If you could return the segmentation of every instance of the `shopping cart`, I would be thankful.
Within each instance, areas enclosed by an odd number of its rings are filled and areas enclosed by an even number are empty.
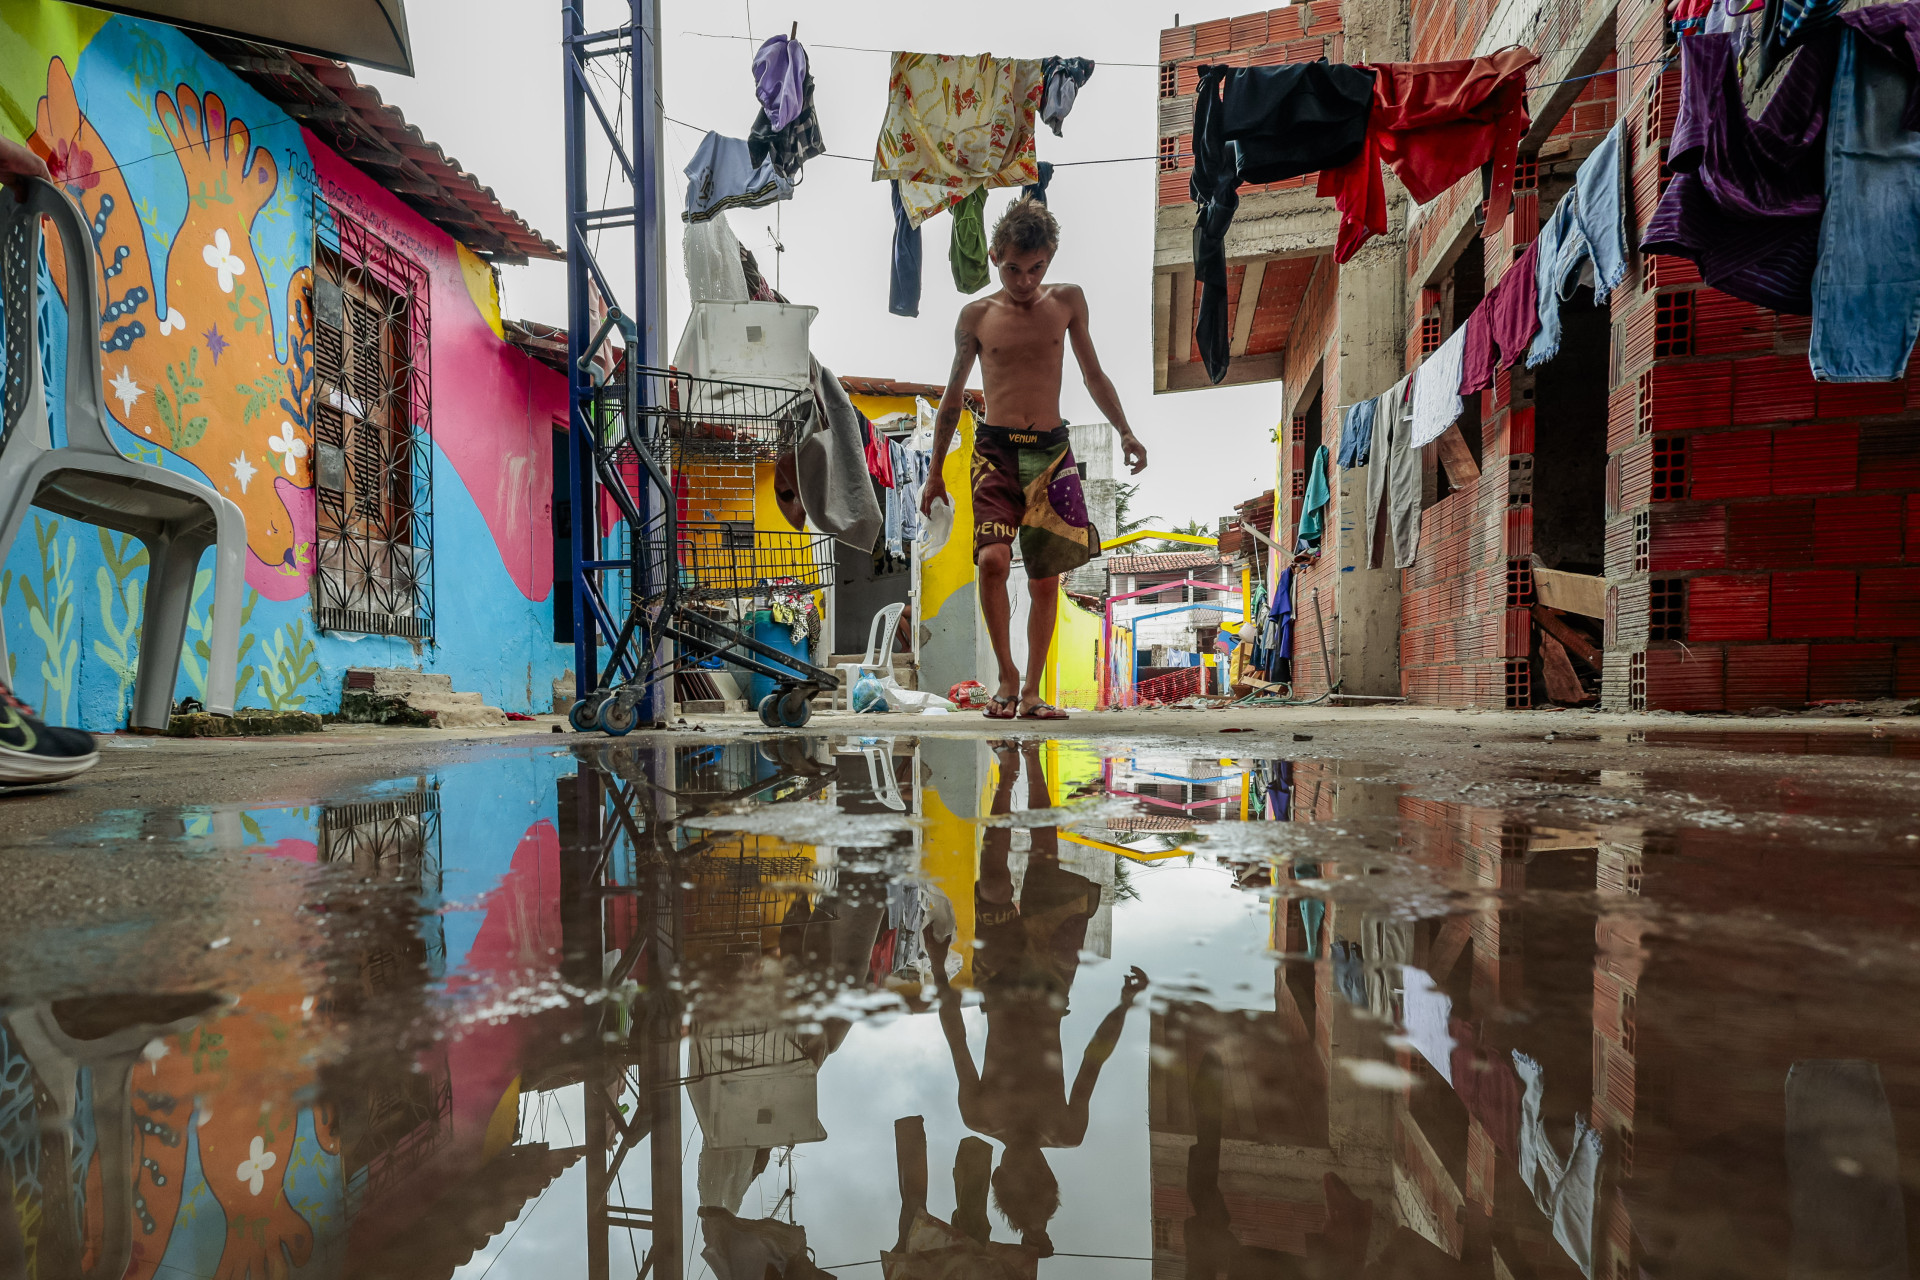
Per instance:
[[[839,687],[836,675],[747,634],[755,609],[777,599],[800,600],[832,583],[832,538],[800,531],[757,528],[753,513],[756,468],[787,452],[814,411],[811,387],[693,378],[668,368],[623,367],[594,391],[592,457],[594,479],[622,517],[620,554],[609,559],[575,555],[575,598],[589,616],[576,626],[576,671],[598,671],[593,688],[581,691],[568,716],[574,729],[622,735],[636,727],[651,689],[714,658],[776,682],[755,708],[768,727],[800,728],[810,721],[813,695]],[[599,548],[598,512],[575,509],[575,545]],[[723,483],[735,497],[725,518],[684,519],[695,511],[706,517],[709,487]],[[616,312],[603,327],[580,364],[589,368],[613,324],[627,325]],[[612,639],[604,663],[594,662],[595,627]]]

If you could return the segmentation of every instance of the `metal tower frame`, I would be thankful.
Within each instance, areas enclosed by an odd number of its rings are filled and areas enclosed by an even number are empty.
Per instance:
[[[647,570],[639,549],[645,525],[661,516],[652,488],[642,484],[632,495],[642,527],[635,527],[629,556],[606,559],[600,545],[595,440],[604,398],[589,369],[592,358],[616,324],[626,340],[628,366],[657,368],[666,364],[665,252],[658,0],[627,0],[627,24],[589,32],[582,0],[562,0],[565,156],[567,209],[569,435],[573,610],[576,698],[587,698],[600,684],[599,647],[621,631],[598,578],[604,573],[624,574],[631,589]],[[617,288],[596,257],[593,233],[630,228],[634,275],[630,292]],[[590,190],[588,143],[596,137],[609,148],[619,172],[597,203]],[[617,65],[625,58],[624,97],[609,104],[595,84],[595,63]],[[658,683],[651,686],[641,716],[654,721],[666,719],[672,691]],[[592,299],[597,290],[608,317],[594,332]],[[620,664],[628,680],[636,675],[630,658]]]

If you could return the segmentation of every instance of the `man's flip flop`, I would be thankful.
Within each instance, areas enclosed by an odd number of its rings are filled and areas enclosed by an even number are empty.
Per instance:
[[[1068,712],[1043,702],[1038,702],[1029,708],[1022,710],[1018,713],[1018,718],[1041,720],[1069,720]]]
[[[992,696],[987,707],[983,710],[983,715],[987,718],[999,720],[1013,719],[1017,717],[1017,698]]]

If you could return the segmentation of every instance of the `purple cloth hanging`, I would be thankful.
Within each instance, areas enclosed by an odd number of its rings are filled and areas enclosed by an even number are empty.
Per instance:
[[[767,113],[772,131],[777,132],[786,128],[803,111],[808,60],[804,46],[796,39],[777,35],[765,41],[756,52],[753,62],[757,98]]]

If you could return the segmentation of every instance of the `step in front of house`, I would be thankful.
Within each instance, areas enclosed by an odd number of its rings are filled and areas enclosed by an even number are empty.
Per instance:
[[[346,672],[340,714],[342,721],[402,726],[449,728],[477,728],[506,726],[509,722],[503,710],[487,705],[479,693],[455,691],[451,677],[441,673],[381,668],[351,668]]]

